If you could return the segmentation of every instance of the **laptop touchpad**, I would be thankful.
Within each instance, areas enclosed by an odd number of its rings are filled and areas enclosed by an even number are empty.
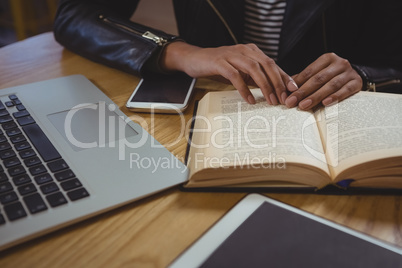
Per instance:
[[[51,122],[70,145],[74,151],[78,151],[98,147],[106,147],[108,143],[113,143],[117,140],[137,135],[138,133],[114,112],[116,105],[107,105],[104,103],[99,103],[97,104],[89,104],[76,107],[70,110],[51,114],[47,116]]]

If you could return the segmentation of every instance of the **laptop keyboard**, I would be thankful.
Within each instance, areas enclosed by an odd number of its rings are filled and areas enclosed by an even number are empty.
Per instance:
[[[89,196],[88,191],[84,188],[79,180],[36,122],[16,95],[10,95],[0,100],[0,157],[1,161],[0,168],[0,225],[26,217],[30,214],[36,214]]]

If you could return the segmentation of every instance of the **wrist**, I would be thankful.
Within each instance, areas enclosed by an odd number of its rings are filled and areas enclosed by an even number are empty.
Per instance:
[[[159,61],[159,65],[161,69],[167,72],[178,71],[186,72],[185,71],[186,62],[185,58],[200,47],[194,46],[180,40],[173,42],[166,45],[163,50]]]
[[[352,68],[356,71],[361,78],[362,79],[362,83],[363,85],[361,90],[366,91],[373,91],[372,88],[372,82],[370,81],[369,80],[367,73],[365,72],[363,68],[362,68],[358,65],[356,65],[352,64]]]

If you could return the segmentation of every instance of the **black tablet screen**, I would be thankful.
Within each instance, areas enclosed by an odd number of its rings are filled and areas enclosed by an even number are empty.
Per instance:
[[[379,246],[324,224],[274,205],[265,202],[220,245],[201,267],[311,267],[332,267],[336,268],[343,267],[362,267],[366,268],[373,267],[402,267],[402,255]]]

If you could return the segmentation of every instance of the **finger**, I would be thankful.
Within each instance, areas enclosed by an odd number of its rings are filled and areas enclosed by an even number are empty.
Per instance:
[[[305,110],[310,109],[316,105],[321,102],[330,95],[335,93],[333,97],[336,101],[336,92],[340,90],[345,94],[348,94],[342,87],[350,81],[356,80],[358,86],[360,85],[361,77],[351,68],[350,64],[347,60],[337,57],[335,57],[330,65],[325,69],[317,74],[305,83],[305,85],[313,90],[316,88],[317,90],[305,99],[299,102],[299,108]],[[350,88],[354,94],[356,92],[361,88],[359,86]],[[331,104],[331,97],[323,103]],[[321,86],[320,88],[320,83],[325,83]]]
[[[322,70],[326,68],[331,64],[331,60],[330,58],[332,53],[328,53],[330,54],[325,54],[319,57],[319,58],[309,65],[302,71],[297,75],[293,77],[296,83],[296,84],[300,86],[304,84]]]
[[[299,75],[297,74],[294,75],[289,78],[292,80],[289,80],[288,85],[288,90],[291,92],[293,92],[299,89],[299,85],[297,84],[295,80],[297,79],[295,78]],[[289,83],[291,83],[294,85],[289,85]]]
[[[286,73],[280,68],[279,67],[282,79],[286,85],[288,91],[290,92],[294,92],[298,90],[298,87],[293,78]],[[281,93],[281,98],[282,102],[280,103],[285,104],[286,102],[288,95],[286,91]]]
[[[262,89],[260,88],[263,88],[256,84],[256,83],[252,77],[248,74],[242,73],[242,77],[246,84],[246,85]],[[274,103],[269,97],[269,94],[266,94],[266,91],[262,90],[261,90],[262,94],[263,94],[264,98],[267,102],[268,104],[273,105],[277,105],[277,104],[274,99]],[[271,93],[272,91],[272,87],[270,86],[268,87],[271,87]]]
[[[322,104],[326,106],[333,104],[333,103],[341,101],[354,94],[358,92],[362,89],[363,83],[361,76],[357,74],[356,70],[351,69],[351,72],[348,73],[351,77],[350,81],[345,84],[340,90],[336,91],[330,95],[322,101]]]
[[[266,100],[270,105],[274,105],[278,104],[278,102],[274,94],[273,95],[274,90],[270,83],[269,78],[268,80],[265,73],[262,69],[261,66],[258,62],[251,58],[247,56],[242,55],[240,56],[234,57],[227,60],[232,67],[239,71],[240,71],[250,76],[255,83],[261,90]]]
[[[284,104],[287,97],[286,88],[286,84],[291,78],[278,66],[274,60],[270,58],[264,53],[254,44],[247,44],[247,48],[251,49],[255,53],[249,53],[248,56],[258,62],[262,68],[265,74],[265,77],[258,77],[264,80],[254,82],[258,83],[264,83],[265,80],[268,80],[270,87],[260,87],[263,92],[264,96],[269,96],[269,98],[274,105],[279,103]]]
[[[278,99],[280,104],[284,104],[284,100],[285,100],[287,96],[286,91],[286,87],[283,81],[283,77],[276,64],[272,59],[268,58],[262,62],[262,67],[268,79],[274,90],[269,95],[272,102],[278,103]]]
[[[340,101],[352,95],[360,90],[361,86],[361,78],[357,76],[352,72],[343,72],[333,78],[321,88],[312,94],[306,99],[299,103],[299,108],[305,110],[310,109],[321,103],[324,105],[329,105],[335,102]]]
[[[237,69],[230,64],[224,60],[223,64],[219,65],[218,72],[225,78],[231,82],[233,86],[237,89],[240,94],[245,101],[250,104],[255,104],[256,102],[254,97],[251,93],[248,87],[241,76],[241,75]]]
[[[322,101],[323,106],[328,106],[341,101],[356,93],[360,91],[361,87],[361,84],[359,80],[352,80],[343,85],[343,87],[335,92],[336,93],[331,94]]]
[[[298,86],[295,81],[294,79],[297,75],[290,76],[278,66],[277,67],[278,69],[282,78],[282,80],[287,87],[287,90],[291,91],[289,92],[293,92],[297,90],[298,90]]]
[[[288,76],[289,79],[288,79],[286,84],[287,86],[288,91],[293,92],[294,92],[300,88],[298,86],[292,77]]]
[[[287,97],[285,81],[286,82],[290,81],[291,77],[283,71],[276,65],[275,61],[268,57],[264,53],[264,57],[260,59],[260,63],[265,74],[266,79],[269,81],[272,88],[269,95],[272,102],[284,104]]]
[[[300,88],[289,96],[286,101],[286,106],[290,108],[294,107],[298,105],[302,109],[308,109],[315,105],[316,99],[312,100],[309,96],[315,92],[317,98],[321,97],[318,102],[319,102],[328,95],[323,96],[319,94],[325,94],[325,89],[323,92],[322,87],[325,85],[335,77],[341,74],[344,69],[340,66],[336,64],[331,64],[317,72],[311,77],[306,81],[304,81]],[[346,77],[342,77],[335,80],[337,85],[332,85],[339,88],[347,81],[342,81]],[[300,73],[295,79],[297,81],[306,78],[305,74]],[[325,64],[318,64],[314,66],[318,66],[322,67],[327,65]],[[316,69],[313,70],[316,71]],[[302,76],[302,78],[299,77]],[[332,83],[335,84],[335,82]]]
[[[312,108],[319,104],[323,100],[332,94],[334,94],[339,90],[347,83],[353,79],[353,77],[347,73],[340,73],[340,74],[334,77],[313,93],[309,94],[308,97],[303,100],[298,104],[299,108],[303,110],[307,110]],[[308,86],[308,82],[304,85]]]
[[[313,105],[313,100],[309,96],[314,93],[325,94],[320,92],[322,87],[338,73],[334,73],[334,71],[327,68],[318,73],[314,76],[302,84],[299,89],[295,91],[286,99],[285,103],[288,108],[292,108],[298,105],[303,109],[308,109],[305,107],[309,107]],[[325,97],[328,95],[324,96]]]

